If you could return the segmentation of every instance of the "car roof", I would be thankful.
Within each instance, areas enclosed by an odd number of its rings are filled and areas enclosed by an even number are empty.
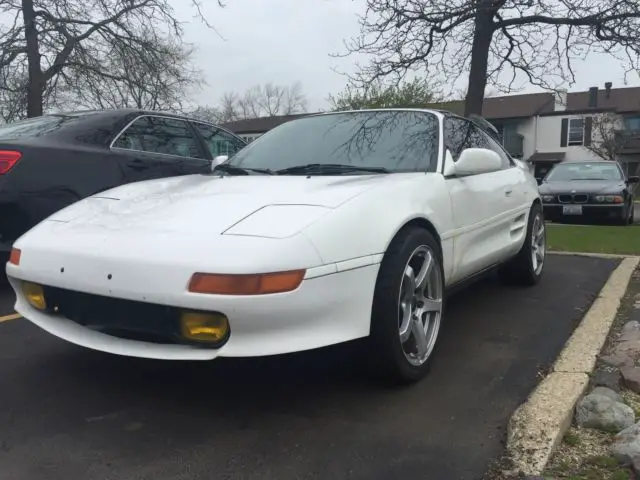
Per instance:
[[[132,108],[120,108],[116,109],[94,109],[61,111],[46,113],[41,117],[83,117],[82,122],[73,122],[58,130],[50,132],[45,136],[41,137],[38,141],[59,140],[74,143],[90,143],[108,145],[112,138],[116,134],[137,118],[144,115],[167,117],[203,123],[217,127],[238,138],[234,133],[227,130],[219,124],[196,119],[187,116],[169,112]],[[25,138],[20,141],[33,141],[33,138]]]

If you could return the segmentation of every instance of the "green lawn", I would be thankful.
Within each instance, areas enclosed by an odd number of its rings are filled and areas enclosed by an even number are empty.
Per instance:
[[[547,245],[549,250],[575,252],[622,254],[640,255],[640,225],[624,226],[559,225],[547,223]]]

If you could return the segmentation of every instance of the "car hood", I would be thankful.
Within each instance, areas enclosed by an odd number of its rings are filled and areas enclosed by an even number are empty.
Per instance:
[[[382,184],[406,176],[403,174],[385,175],[331,176],[272,176],[262,175],[240,176],[192,175],[133,183],[113,189],[80,201],[52,215],[47,221],[66,223],[75,228],[108,231],[182,233],[219,234],[254,212],[268,205],[305,205],[333,209],[355,197]]]
[[[588,193],[592,194],[605,193],[617,193],[623,190],[626,186],[623,181],[589,180],[578,180],[574,181],[543,182],[539,187],[540,194],[574,193]]]

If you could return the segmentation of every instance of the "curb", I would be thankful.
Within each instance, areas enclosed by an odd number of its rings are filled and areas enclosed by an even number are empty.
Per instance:
[[[612,254],[592,252],[577,252],[559,251],[549,250],[547,253],[551,255],[579,256],[596,257],[604,258],[635,259],[640,259],[640,256],[633,255],[617,254]]]
[[[540,475],[544,470],[553,452],[560,442],[571,424],[575,405],[584,393],[598,356],[605,342],[617,313],[621,300],[624,296],[633,273],[640,263],[640,256],[615,256],[623,259],[608,279],[590,308],[563,348],[551,371],[534,390],[526,401],[516,409],[509,421],[507,433],[507,453],[513,463],[514,473],[522,473],[533,476]],[[572,255],[595,256],[612,258],[608,255],[598,254],[565,253]]]

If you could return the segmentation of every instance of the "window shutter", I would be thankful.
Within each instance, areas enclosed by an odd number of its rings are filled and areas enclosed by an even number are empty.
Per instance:
[[[561,124],[561,131],[560,136],[561,134],[560,145],[562,147],[567,147],[568,127],[569,119],[565,118],[563,118]]]
[[[583,141],[584,146],[590,146],[592,142],[592,127],[593,117],[590,116],[585,118],[584,131],[584,143]]]

